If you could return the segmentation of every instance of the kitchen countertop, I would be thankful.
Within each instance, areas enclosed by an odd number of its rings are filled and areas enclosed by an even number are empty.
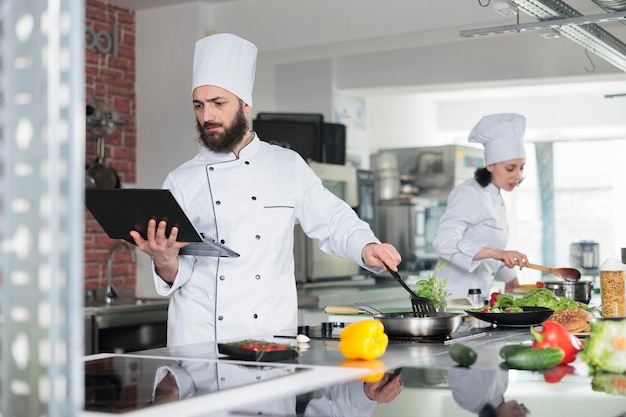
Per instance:
[[[344,359],[338,350],[338,340],[314,338],[297,359],[284,362],[270,362],[264,363],[233,360],[218,354],[216,343],[211,343],[149,350],[128,354],[101,354],[86,357],[88,405],[92,411],[84,411],[83,416],[126,415],[130,417],[149,416],[225,416],[276,415],[282,406],[282,415],[300,415],[307,406],[313,408],[316,402],[329,400],[339,409],[347,403],[349,387],[361,387],[358,378],[372,372],[366,369],[342,366]],[[626,411],[626,397],[594,390],[587,366],[578,358],[572,365],[573,374],[564,376],[558,383],[546,382],[545,373],[502,369],[498,351],[504,344],[530,343],[531,336],[527,328],[486,328],[483,335],[462,341],[478,351],[478,361],[470,368],[458,368],[448,355],[449,345],[439,342],[423,343],[392,341],[379,365],[390,370],[401,366],[404,391],[393,403],[377,405],[371,413],[353,415],[387,416],[392,415],[466,416],[477,415],[461,408],[462,396],[457,387],[461,382],[482,377],[482,383],[470,384],[472,400],[485,393],[485,374],[489,381],[504,379],[506,388],[503,398],[524,403],[534,415],[593,415],[617,417]],[[181,386],[193,387],[192,393],[184,400],[149,406],[157,370],[163,365],[176,370]],[[114,388],[109,390],[109,396],[97,395],[94,387],[102,386],[102,377]],[[294,344],[294,338],[258,336],[263,339]],[[317,417],[330,415],[322,412],[310,414]],[[464,324],[458,332],[467,331]]]
[[[103,301],[86,301],[84,304],[83,311],[85,315],[110,315],[130,313],[141,311],[147,311],[167,309],[170,300],[166,298],[156,298],[152,299],[140,298],[129,298],[127,299],[116,299],[110,304],[108,304]]]

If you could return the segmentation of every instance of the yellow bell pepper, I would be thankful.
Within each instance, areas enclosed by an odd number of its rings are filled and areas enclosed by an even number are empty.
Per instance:
[[[344,328],[340,335],[339,351],[348,359],[357,359],[372,360],[380,357],[385,353],[388,343],[388,337],[384,331],[384,327],[380,321],[371,319],[373,320],[364,320],[352,323]]]
[[[384,363],[378,360],[372,360],[366,361],[358,359],[350,359],[352,360],[347,360],[340,364],[344,367],[355,368],[363,368],[372,370],[373,373],[367,374],[359,378],[361,381],[371,383],[379,382],[384,377],[386,370]]]

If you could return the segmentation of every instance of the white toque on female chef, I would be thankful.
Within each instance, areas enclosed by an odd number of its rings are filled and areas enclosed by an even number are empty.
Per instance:
[[[252,106],[252,92],[256,65],[257,47],[250,42],[235,35],[224,33],[208,36],[197,41],[195,45],[192,84],[192,93],[198,86],[207,85],[216,86],[225,89],[234,94],[247,104]]]
[[[508,160],[522,158],[526,158],[523,140],[526,122],[526,118],[522,115],[509,113],[486,115],[478,122],[469,135],[468,141],[474,143],[482,143],[485,149],[485,164],[487,165]]]

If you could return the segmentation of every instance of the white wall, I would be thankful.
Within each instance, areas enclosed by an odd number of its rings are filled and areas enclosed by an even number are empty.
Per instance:
[[[198,3],[192,3],[179,6],[151,9],[136,14],[136,53],[137,135],[137,184],[142,187],[160,187],[168,172],[197,152],[195,120],[191,99],[191,81],[194,45],[195,40],[203,36],[208,25],[200,22],[199,16],[207,13],[206,6]]]
[[[504,90],[499,88],[489,95],[483,90],[476,92],[471,91],[446,93],[401,94],[369,97],[367,101],[368,123],[370,138],[370,150],[373,154],[379,149],[398,147],[429,146],[444,144],[466,144],[467,135],[476,122],[485,114],[505,112],[523,113],[528,119],[526,141],[625,138],[626,134],[626,99],[604,99],[605,84],[614,84],[612,75],[605,81],[600,77],[593,83],[562,85],[558,89],[564,88],[570,92],[556,94],[556,87],[542,86],[511,87]]]
[[[191,3],[180,6],[150,9],[136,14],[136,52],[137,154],[137,188],[160,188],[168,172],[197,153],[199,148],[196,139],[195,119],[191,102],[191,80],[194,44],[196,39],[203,37],[207,26],[201,17],[208,14],[206,4]],[[136,296],[141,297],[152,297],[156,296],[152,279],[149,257],[137,250],[137,275]]]

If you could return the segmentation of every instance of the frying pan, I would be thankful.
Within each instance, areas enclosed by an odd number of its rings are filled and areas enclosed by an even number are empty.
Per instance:
[[[88,174],[86,178],[91,177],[95,183],[95,187],[91,188],[120,188],[120,180],[117,172],[107,163],[105,155],[105,144],[103,136],[99,136],[97,139],[97,156],[95,164],[88,168],[87,173]]]
[[[438,312],[432,313],[424,317],[415,316],[414,311],[385,313],[369,306],[361,304],[357,307],[327,306],[325,310],[327,314],[357,314],[362,311],[371,313],[373,318],[380,321],[383,324],[386,334],[391,337],[442,337],[451,335],[457,331],[462,323],[463,319],[463,314],[459,313],[443,312]]]

